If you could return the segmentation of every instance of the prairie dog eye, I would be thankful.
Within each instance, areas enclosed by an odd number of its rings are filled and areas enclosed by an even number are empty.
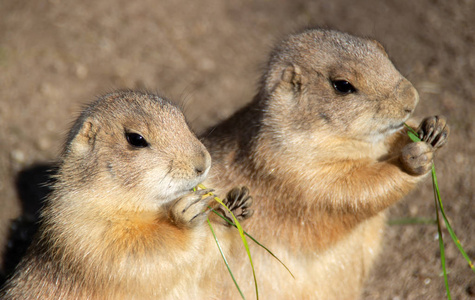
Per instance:
[[[336,91],[343,94],[348,94],[356,92],[356,88],[349,82],[345,80],[334,80],[336,81],[332,81],[333,86]]]
[[[138,148],[144,148],[150,145],[148,143],[143,136],[137,133],[127,132],[126,131],[125,135],[128,142],[131,146]]]

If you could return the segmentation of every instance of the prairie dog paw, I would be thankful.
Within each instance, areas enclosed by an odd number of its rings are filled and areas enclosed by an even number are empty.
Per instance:
[[[410,143],[403,148],[401,156],[401,162],[405,170],[409,173],[415,175],[422,175],[428,172],[431,168],[434,152],[434,148],[430,144],[421,141],[421,142]]]
[[[443,116],[431,116],[433,117],[428,117],[423,120],[417,130],[418,135],[421,140],[431,145],[435,149],[439,148],[446,144],[450,131],[446,118]]]
[[[236,218],[240,221],[250,218],[253,215],[254,211],[250,208],[253,201],[248,188],[246,187],[235,187],[227,193],[227,195],[223,202],[232,212]],[[227,218],[230,222],[235,223],[230,213],[223,207],[219,206],[216,210],[222,215]]]
[[[169,212],[169,216],[173,223],[179,226],[180,225],[191,227],[195,226],[205,221],[208,213],[207,211],[207,207],[213,198],[213,196],[210,193],[214,190],[210,189],[205,189],[203,190],[199,190],[192,192],[177,199],[172,205]],[[207,194],[211,195],[204,197]]]

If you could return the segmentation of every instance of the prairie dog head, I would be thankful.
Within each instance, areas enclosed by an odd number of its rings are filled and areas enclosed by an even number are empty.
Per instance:
[[[167,100],[155,95],[136,92],[115,92],[102,97],[85,109],[74,125],[68,137],[63,155],[63,163],[59,179],[67,185],[81,193],[87,193],[95,195],[89,198],[102,199],[123,199],[125,203],[106,203],[109,205],[124,206],[135,209],[152,209],[184,194],[205,179],[210,168],[211,160],[209,153],[202,144],[190,130],[181,111]]]
[[[376,41],[330,30],[308,30],[298,34],[292,35],[277,46],[271,55],[266,73],[263,78],[261,90],[262,99],[267,99],[264,109],[267,113],[264,118],[267,128],[273,132],[275,136],[283,136],[282,140],[289,141],[289,136],[303,136],[303,133],[314,134],[321,133],[328,136],[373,143],[379,141],[396,130],[401,128],[412,113],[418,101],[418,94],[410,82],[397,71],[381,45]],[[308,138],[305,143],[309,143]]]

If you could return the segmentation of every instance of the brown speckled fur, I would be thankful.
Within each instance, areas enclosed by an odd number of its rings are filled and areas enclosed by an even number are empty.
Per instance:
[[[415,89],[395,68],[380,44],[372,40],[328,30],[307,30],[299,34],[292,35],[277,46],[271,54],[259,91],[252,102],[225,121],[211,129],[201,137],[213,157],[213,166],[206,184],[220,190],[238,184],[249,185],[254,199],[255,215],[246,225],[247,231],[274,252],[295,274],[295,281],[283,267],[257,246],[252,246],[261,296],[266,299],[355,299],[380,249],[380,242],[384,226],[384,209],[401,199],[415,187],[427,174],[435,147],[425,143],[406,146],[410,141],[401,124],[410,117],[419,99]],[[235,264],[243,266],[235,272],[247,296],[251,298],[254,292],[249,269],[242,257],[234,257]],[[333,85],[335,80],[346,80],[356,88],[356,92],[347,94],[337,92]],[[436,139],[445,141],[448,131],[444,118],[435,119],[436,127],[441,129]],[[237,298],[234,289],[223,285],[223,298]],[[401,152],[418,159],[403,162]]]
[[[189,191],[204,179],[210,166],[210,155],[189,129],[181,112],[166,100],[154,95],[135,92],[117,92],[104,96],[84,110],[69,134],[61,160],[53,194],[47,200],[39,233],[13,276],[0,294],[1,299],[164,299],[208,298],[216,296],[212,284],[223,278],[228,278],[203,213],[210,198],[203,199],[203,191],[193,193]],[[231,246],[227,241],[234,239],[236,231],[218,223],[214,229],[220,233],[220,240],[225,253]],[[128,143],[125,134],[130,131],[139,133],[148,141],[149,147],[137,148]]]

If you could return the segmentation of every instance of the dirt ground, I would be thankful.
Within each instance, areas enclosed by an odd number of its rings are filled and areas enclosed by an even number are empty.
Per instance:
[[[198,132],[226,117],[250,100],[255,92],[257,80],[271,46],[284,35],[308,25],[324,26],[378,39],[384,46],[400,71],[411,80],[420,93],[421,101],[415,113],[417,117],[439,114],[447,115],[452,129],[449,144],[436,159],[437,169],[445,208],[454,228],[470,256],[475,259],[475,176],[474,172],[475,146],[475,19],[475,0],[444,1],[432,0],[406,1],[356,1],[346,0],[324,1],[285,0],[267,1],[236,0],[166,1],[139,0],[135,1],[59,1],[1,0],[0,5],[0,251],[4,252],[0,264],[3,277],[15,263],[12,254],[14,241],[27,243],[28,232],[23,231],[10,237],[9,247],[6,241],[11,229],[19,226],[11,221],[23,214],[26,223],[39,206],[39,200],[47,190],[37,185],[44,180],[44,171],[57,157],[67,130],[82,105],[94,99],[97,95],[119,88],[147,89],[157,91],[185,104],[185,113],[194,129]],[[384,243],[384,251],[368,281],[362,299],[443,299],[445,293],[438,255],[437,228],[433,225],[388,226]],[[475,276],[444,232],[452,299],[475,299]],[[429,177],[417,190],[389,211],[389,220],[409,217],[434,218],[434,204]]]

